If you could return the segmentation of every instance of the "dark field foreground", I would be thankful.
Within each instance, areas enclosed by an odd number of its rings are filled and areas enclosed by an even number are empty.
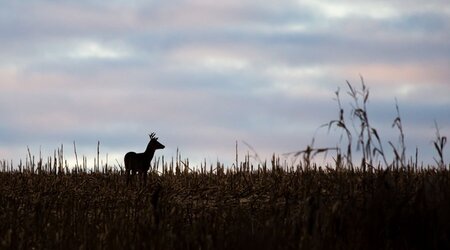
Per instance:
[[[119,173],[74,173],[68,174],[0,172],[0,248],[29,249],[246,249],[252,248],[261,249],[450,249],[450,172],[446,170],[381,170],[370,172],[345,170],[297,169],[288,171],[277,168],[270,171],[226,171],[220,169],[211,174],[204,172],[149,174],[147,186],[139,186],[136,178],[132,186],[126,187],[125,176]]]

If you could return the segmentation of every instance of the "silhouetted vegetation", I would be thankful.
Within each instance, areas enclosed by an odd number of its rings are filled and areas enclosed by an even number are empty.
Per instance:
[[[64,160],[62,147],[45,161],[40,156],[36,163],[30,152],[25,163],[16,167],[7,161],[0,162],[0,248],[25,249],[140,249],[144,248],[153,249],[446,249],[450,247],[450,166],[444,163],[446,137],[441,135],[437,126],[434,144],[437,152],[436,166],[423,167],[417,164],[417,157],[407,160],[405,153],[404,134],[398,106],[393,125],[400,133],[397,145],[389,141],[394,157],[391,162],[386,156],[379,132],[371,125],[367,111],[368,90],[363,83],[360,91],[348,84],[350,97],[355,101],[350,114],[358,129],[353,136],[337,90],[336,95],[340,116],[325,125],[329,130],[334,126],[341,130],[348,144],[343,147],[315,148],[312,142],[306,149],[290,154],[301,159],[292,165],[281,164],[280,159],[274,156],[269,163],[252,164],[249,157],[228,167],[218,162],[215,166],[202,165],[192,169],[188,160],[182,160],[180,156],[167,163],[162,157],[153,161],[146,182],[140,179],[128,186],[124,169],[100,166],[99,159],[93,169],[87,169],[84,157],[82,166],[68,167]],[[333,156],[334,165],[317,166],[313,160],[314,155],[328,153]],[[361,164],[355,164],[353,144],[361,151]]]
[[[268,169],[263,166],[252,171],[243,164],[238,168],[228,169],[218,166],[212,172],[205,169],[194,171],[177,171],[177,168],[167,169],[161,174],[150,172],[147,185],[126,185],[125,175],[119,172],[89,173],[45,173],[33,174],[28,171],[0,173],[0,240],[2,248],[26,249],[79,248],[156,248],[160,249],[187,248],[217,249],[244,248],[277,249],[436,249],[450,245],[450,172],[446,169],[377,169],[370,171],[313,167],[280,168],[276,163]]]

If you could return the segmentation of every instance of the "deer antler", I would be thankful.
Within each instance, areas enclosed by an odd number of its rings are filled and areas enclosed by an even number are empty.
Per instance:
[[[156,134],[154,132],[150,134],[149,133],[150,139],[154,139],[157,140],[159,139],[155,137]]]

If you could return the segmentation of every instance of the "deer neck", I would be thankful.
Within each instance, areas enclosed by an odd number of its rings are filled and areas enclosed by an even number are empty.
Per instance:
[[[149,144],[146,149],[144,153],[150,158],[152,158],[155,152],[155,148],[154,148]]]

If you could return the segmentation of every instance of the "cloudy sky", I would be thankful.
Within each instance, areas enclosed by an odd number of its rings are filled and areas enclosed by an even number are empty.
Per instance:
[[[109,162],[122,161],[123,154],[129,151],[144,151],[149,133],[155,131],[167,148],[158,152],[157,156],[173,157],[177,148],[194,163],[202,160],[234,162],[235,142],[239,141],[239,152],[242,157],[249,149],[242,141],[249,143],[261,157],[304,149],[315,135],[317,147],[339,145],[338,131],[316,130],[319,126],[338,117],[334,93],[340,87],[343,104],[347,107],[351,100],[346,95],[346,80],[359,87],[361,74],[370,89],[369,118],[385,142],[397,142],[399,132],[391,127],[395,114],[395,98],[399,103],[409,156],[419,147],[419,160],[432,164],[435,154],[432,143],[435,135],[434,120],[438,122],[442,135],[450,135],[450,7],[448,0],[410,1],[324,1],[320,0],[288,1],[229,0],[225,1],[134,1],[126,0],[98,1],[79,0],[75,1],[0,1],[0,159],[25,159],[28,145],[32,153],[50,155],[59,145],[64,144],[66,158],[73,158],[73,141],[76,141],[78,153],[94,158],[98,139],[102,156],[109,153]],[[351,122],[349,108],[345,116]]]

